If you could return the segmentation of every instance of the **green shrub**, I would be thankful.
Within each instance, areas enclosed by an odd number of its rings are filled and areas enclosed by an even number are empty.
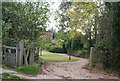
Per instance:
[[[6,77],[10,76],[10,74],[5,72],[6,73],[2,73],[2,77],[4,78],[8,78]]]
[[[59,53],[65,53],[65,51],[61,48],[52,48],[48,50],[50,51],[48,52]]]
[[[66,49],[61,47],[58,45],[53,45],[55,46],[51,46],[51,49],[50,47],[49,52],[58,53],[67,53]]]
[[[41,70],[40,64],[38,64],[34,63],[34,64],[20,67],[15,70],[21,73],[28,74],[36,75],[34,74],[38,74],[42,71]]]
[[[93,60],[97,63],[102,63],[104,67],[105,70],[110,71],[114,73],[119,73],[120,75],[120,69],[119,71],[120,66],[120,62],[119,57],[120,59],[120,53],[119,55],[120,51],[120,48],[116,47],[118,48],[115,48],[114,45],[112,45],[112,38],[111,37],[107,37],[105,38],[100,41],[98,41],[95,45],[94,50],[95,58],[97,58]]]
[[[21,79],[19,76],[11,75],[8,73],[2,73],[2,79]]]
[[[22,79],[20,77],[13,75],[9,76],[12,78],[10,79]]]
[[[86,50],[77,50],[73,52],[73,54],[74,56],[86,58],[89,57],[89,52]]]

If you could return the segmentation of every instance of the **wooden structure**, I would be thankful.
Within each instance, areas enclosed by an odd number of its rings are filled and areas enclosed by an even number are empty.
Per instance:
[[[92,69],[94,64],[93,59],[94,59],[93,54],[93,47],[91,47],[90,50],[90,55],[89,64],[89,68]]]
[[[17,67],[18,65],[18,54],[19,48],[15,47],[3,46],[3,54],[2,63],[10,67]]]
[[[23,60],[24,48],[24,44],[21,40],[16,47],[7,46],[3,45],[3,53],[2,58],[3,56],[2,60],[2,64],[4,64],[10,67],[15,67],[23,65],[23,62],[24,58]]]
[[[16,47],[4,46],[6,45],[2,46],[3,50],[2,48],[3,51],[2,56],[2,64],[5,64],[7,66],[12,67],[16,68],[14,67],[22,66],[24,63],[26,50],[24,50],[24,44],[21,40]],[[28,63],[31,64],[35,62],[38,62],[39,58],[39,49],[37,48],[35,48],[31,50],[28,58]]]
[[[89,69],[92,69],[101,71],[105,70],[103,68],[103,64],[99,62],[99,57],[100,55],[95,48],[96,47],[91,47],[90,52],[89,67]]]

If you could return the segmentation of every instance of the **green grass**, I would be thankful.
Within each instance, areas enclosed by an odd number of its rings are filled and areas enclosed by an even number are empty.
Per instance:
[[[80,59],[74,58],[73,57],[70,61],[69,58],[58,54],[59,53],[52,53],[44,50],[43,53],[42,57],[41,55],[40,57],[44,60],[42,61],[49,62],[71,62],[79,60]]]
[[[15,68],[9,67],[3,64],[0,66],[1,67],[5,69],[7,69],[15,71]]]
[[[13,75],[11,75],[8,73],[4,73],[0,74],[1,77],[2,75],[1,79],[23,79],[21,77]]]
[[[16,69],[16,71],[21,73],[34,75],[39,74],[41,72],[41,68],[39,64],[34,63],[34,64],[26,66],[23,66]]]
[[[25,74],[35,75],[41,73],[41,65],[36,63],[33,63],[35,64],[24,66],[23,66],[15,68],[8,67],[4,65],[0,66],[3,68],[15,71]]]

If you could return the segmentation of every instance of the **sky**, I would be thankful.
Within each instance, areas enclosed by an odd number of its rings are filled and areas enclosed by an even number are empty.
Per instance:
[[[59,9],[59,5],[61,4],[61,0],[57,1],[58,0],[54,0],[54,2],[49,1],[48,4],[49,2],[50,8],[50,12],[51,14],[49,20],[50,20],[47,30],[48,28],[48,30],[53,28],[55,31],[58,31],[58,29],[56,25],[60,24],[55,20],[54,21],[55,17],[56,15],[57,17],[56,11],[60,10]]]

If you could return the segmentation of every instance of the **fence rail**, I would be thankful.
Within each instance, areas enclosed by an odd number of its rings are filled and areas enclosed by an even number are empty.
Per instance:
[[[18,56],[17,58],[18,52],[18,48],[16,47],[12,47],[3,45],[2,49],[3,47],[3,57],[2,55],[3,59],[2,57],[2,63],[10,67],[17,67],[18,62],[17,64],[18,60]]]
[[[23,42],[19,42],[17,46],[15,47],[7,46],[5,45],[1,46],[2,50],[3,50],[2,59],[2,63],[10,67],[15,67],[22,66],[24,63],[26,50],[24,50],[24,43]],[[37,48],[35,48],[31,50],[29,56],[28,55],[29,59],[28,57],[28,63],[31,64],[35,62],[38,62],[39,58],[39,49]]]

